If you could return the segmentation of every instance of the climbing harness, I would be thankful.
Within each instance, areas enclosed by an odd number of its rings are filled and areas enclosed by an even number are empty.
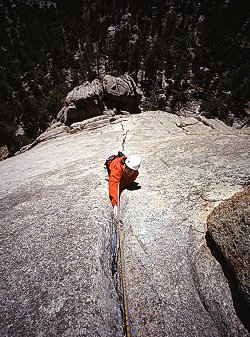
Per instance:
[[[131,329],[129,315],[128,304],[126,284],[125,271],[125,263],[123,251],[123,230],[122,223],[120,219],[120,203],[118,198],[118,216],[115,220],[114,233],[113,247],[113,251],[112,272],[114,278],[115,276],[117,281],[119,270],[120,272],[121,288],[123,303],[123,312],[125,327],[126,337],[131,337]],[[119,191],[119,185],[118,187],[118,193]]]

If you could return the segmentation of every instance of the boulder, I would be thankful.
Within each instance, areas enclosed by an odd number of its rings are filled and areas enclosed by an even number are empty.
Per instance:
[[[134,81],[131,77],[127,75],[123,75],[120,77],[114,77],[110,75],[106,75],[103,79],[103,84],[105,96],[105,103],[108,108],[115,108],[118,110],[125,110],[131,113],[140,113],[139,105],[142,97],[142,93],[136,85]]]
[[[141,100],[142,94],[140,90],[136,85],[134,81],[130,76],[126,75],[119,77],[115,77],[108,75],[106,75],[103,80],[103,84],[97,79],[92,82],[85,82],[84,84],[74,88],[66,97],[64,106],[57,115],[57,121],[69,126],[73,123],[81,122],[81,121],[104,114],[107,114],[107,111],[112,111],[118,114],[123,110],[133,113],[140,113],[139,105]],[[113,110],[105,110],[106,107]]]
[[[10,153],[8,149],[7,145],[3,145],[5,146],[1,146],[0,149],[0,160],[6,159],[10,154]]]
[[[85,82],[84,84],[74,88],[67,96],[65,100],[65,104],[57,116],[57,120],[69,126],[73,123],[97,116],[102,115],[104,110],[104,101],[103,86],[99,80],[95,80],[92,82]]]
[[[250,310],[250,185],[243,190],[243,191],[236,194],[231,198],[225,201],[215,208],[208,218],[207,224],[208,228],[208,233],[214,241],[217,247],[224,257],[228,265],[232,270],[236,278],[240,290]]]

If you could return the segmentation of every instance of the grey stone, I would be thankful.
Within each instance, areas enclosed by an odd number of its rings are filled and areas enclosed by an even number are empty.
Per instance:
[[[70,133],[76,133],[83,130],[94,130],[100,128],[102,128],[111,124],[112,123],[119,123],[126,120],[124,116],[122,115],[113,116],[105,115],[101,115],[103,116],[94,117],[84,121],[76,123],[71,124],[70,129]]]
[[[112,250],[112,208],[108,197],[107,174],[103,166],[105,159],[125,145],[125,154],[136,153],[143,159],[138,180],[141,189],[125,190],[121,196],[121,217],[123,224],[123,247],[130,322],[134,336],[201,336],[205,337],[236,336],[250,336],[236,313],[233,300],[227,280],[219,263],[215,260],[207,246],[205,238],[207,217],[220,202],[239,192],[249,179],[249,134],[244,134],[244,130],[218,131],[206,126],[202,132],[186,133],[185,129],[175,126],[181,120],[178,116],[158,111],[118,118],[100,128],[86,129],[76,134],[68,134],[40,143],[30,151],[0,162],[1,220],[2,253],[0,266],[2,275],[1,289],[2,309],[0,326],[1,336],[124,336],[120,299],[116,291],[111,272]]]
[[[77,122],[93,117],[97,116],[102,114],[104,110],[104,96],[102,83],[98,80],[95,80],[90,83],[86,81],[84,84],[74,88],[67,96],[65,100],[65,105],[57,115],[57,120],[62,122],[66,125],[69,126],[73,123]]]
[[[47,129],[46,131],[47,131],[57,128],[64,125],[62,124],[64,123],[54,121]]]
[[[128,75],[124,75],[120,77],[114,77],[110,75],[106,75],[103,79],[103,84],[105,95],[105,103],[108,108],[115,108],[120,111],[121,110],[125,110],[131,113],[140,113],[139,105],[141,101],[142,96],[142,92],[136,85],[133,79]]]
[[[41,142],[49,139],[57,137],[59,135],[64,134],[69,132],[70,128],[64,125],[60,125],[62,126],[59,126],[50,130],[46,131],[39,136],[36,140],[37,142]]]
[[[209,119],[204,116],[198,116],[195,118],[203,123],[203,124],[208,126],[215,130],[221,131],[224,132],[229,131],[232,129],[224,123],[218,119]]]
[[[142,93],[130,76],[126,75],[119,77],[114,77],[107,74],[104,78],[102,84],[98,79],[91,82],[86,81],[84,84],[74,88],[67,96],[65,100],[65,104],[59,112],[57,116],[57,121],[63,123],[68,126],[75,123],[104,114],[108,115],[121,114],[119,113],[127,114],[127,110],[131,113],[140,113],[139,105],[142,97]]]
[[[137,119],[136,127],[128,133],[127,148],[131,152],[139,153],[143,158],[141,172],[138,180],[142,188],[133,192],[127,191],[123,194],[121,200],[124,229],[124,242],[126,261],[126,274],[131,321],[135,336],[152,336],[249,336],[236,314],[227,280],[217,262],[213,258],[206,246],[205,236],[206,230],[206,218],[215,205],[241,189],[248,176],[248,156],[245,149],[249,146],[250,140],[243,137],[221,132],[205,126],[202,134],[196,133],[190,135],[176,125],[179,119],[175,116],[165,115],[161,113],[144,114],[140,123]],[[157,134],[153,131],[157,129]]]
[[[175,124],[179,127],[185,127],[190,125],[194,125],[198,123],[199,123],[197,119],[194,117],[188,117],[186,118],[181,118],[179,122],[178,122]]]
[[[1,146],[0,149],[0,160],[6,159],[10,154],[10,153],[7,146],[5,145],[3,146]]]
[[[109,124],[110,117],[106,115],[101,115],[103,116],[99,116],[88,119],[81,122],[74,123],[70,125],[71,134],[73,130],[73,134],[75,131],[76,130],[80,131],[87,128],[88,127],[92,126],[93,128],[101,126],[105,126],[105,125]]]
[[[238,285],[248,305],[250,314],[250,185],[243,190],[243,191],[236,194],[231,198],[225,201],[215,208],[208,218],[207,225],[209,234],[215,242],[216,245],[223,255],[234,274],[238,282]]]
[[[70,130],[71,129],[67,126],[63,125],[53,128],[49,129],[36,138],[35,141],[21,148],[19,152],[17,154],[23,153],[29,150],[41,142],[45,141],[49,139],[55,138],[69,132]]]

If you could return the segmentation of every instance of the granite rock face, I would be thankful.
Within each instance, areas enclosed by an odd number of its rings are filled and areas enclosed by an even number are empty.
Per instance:
[[[225,201],[215,208],[208,218],[208,232],[225,258],[228,264],[232,269],[238,282],[238,285],[248,305],[250,315],[250,185],[243,190],[243,191],[236,194],[230,199]]]
[[[103,79],[103,84],[105,96],[105,103],[108,108],[114,108],[118,110],[118,111],[122,110],[126,110],[131,113],[140,113],[139,105],[142,97],[142,93],[136,85],[133,79],[128,75],[124,75],[120,77],[114,77],[110,75],[106,75]]]
[[[67,126],[63,125],[59,125],[55,127],[51,127],[51,129],[46,130],[46,131],[38,136],[35,140],[35,141],[25,146],[23,146],[17,154],[25,152],[29,150],[41,142],[43,142],[53,138],[56,138],[70,131],[70,128]]]
[[[142,189],[128,192],[122,196],[121,201],[125,235],[125,246],[128,293],[132,325],[135,336],[144,336],[146,331],[148,336],[247,336],[248,334],[236,315],[228,283],[218,262],[212,257],[205,240],[207,216],[215,206],[241,189],[248,179],[249,161],[247,150],[250,142],[248,133],[237,134],[231,131],[219,131],[200,121],[178,128],[179,123],[185,124],[184,120],[172,115],[166,116],[159,112],[145,115],[141,121],[137,120],[127,136],[127,151],[141,154],[143,163],[139,178]],[[157,130],[157,136],[153,138],[154,130]]]
[[[92,83],[86,82],[82,85],[74,88],[67,96],[65,100],[65,105],[59,113],[58,112],[57,120],[63,123],[68,126],[75,122],[101,115],[104,110],[104,96],[102,83],[98,80],[94,80]]]
[[[137,153],[143,158],[138,181],[141,189],[125,190],[121,196],[121,218],[123,223],[125,271],[130,321],[134,336],[214,336],[250,336],[234,309],[234,302],[227,280],[220,265],[210,252],[205,239],[207,217],[214,208],[237,192],[241,191],[248,180],[249,170],[249,155],[246,150],[250,144],[248,130],[218,130],[199,121],[191,124],[176,116],[161,112],[150,112],[137,115],[131,115],[105,123],[100,127],[92,129],[83,127],[81,132],[63,135],[38,144],[32,150],[0,162],[1,186],[1,235],[2,241],[1,270],[2,278],[0,295],[3,303],[0,326],[1,336],[124,336],[120,299],[115,288],[111,272],[112,250],[112,208],[108,197],[107,174],[103,166],[105,159],[125,145],[125,153]]]
[[[3,146],[1,146],[0,149],[0,160],[5,159],[10,155],[8,154],[10,154],[7,146],[5,145]]]
[[[119,77],[115,77],[108,75],[106,75],[101,83],[98,79],[91,82],[85,82],[84,84],[74,88],[67,96],[65,100],[65,104],[57,116],[57,121],[63,123],[67,126],[69,126],[73,123],[80,122],[87,119],[102,115],[106,111],[105,107],[119,111],[124,110],[130,113],[140,113],[139,105],[142,97],[142,93],[136,85],[134,81],[130,76],[126,75]]]
[[[111,222],[110,205],[104,190],[106,183],[103,173],[103,147],[96,149],[92,141],[98,142],[99,135],[86,135],[80,140],[77,135],[67,135],[38,144],[34,149],[7,160],[1,168],[1,251],[1,287],[0,294],[3,305],[1,315],[0,336],[122,336],[122,321],[120,309],[110,270]],[[85,143],[85,138],[92,138],[91,143]]]

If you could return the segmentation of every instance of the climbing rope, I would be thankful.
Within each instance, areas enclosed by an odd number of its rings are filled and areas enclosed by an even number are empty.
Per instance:
[[[117,276],[118,272],[118,260],[120,257],[120,267],[121,287],[123,303],[123,311],[125,327],[126,337],[131,337],[131,329],[129,316],[128,303],[126,283],[125,272],[125,263],[123,251],[123,230],[122,223],[120,219],[120,202],[118,198],[118,216],[115,222],[114,231],[113,249],[113,253],[112,270],[113,276]],[[119,192],[119,187],[118,190]],[[119,250],[119,255],[118,253]]]

